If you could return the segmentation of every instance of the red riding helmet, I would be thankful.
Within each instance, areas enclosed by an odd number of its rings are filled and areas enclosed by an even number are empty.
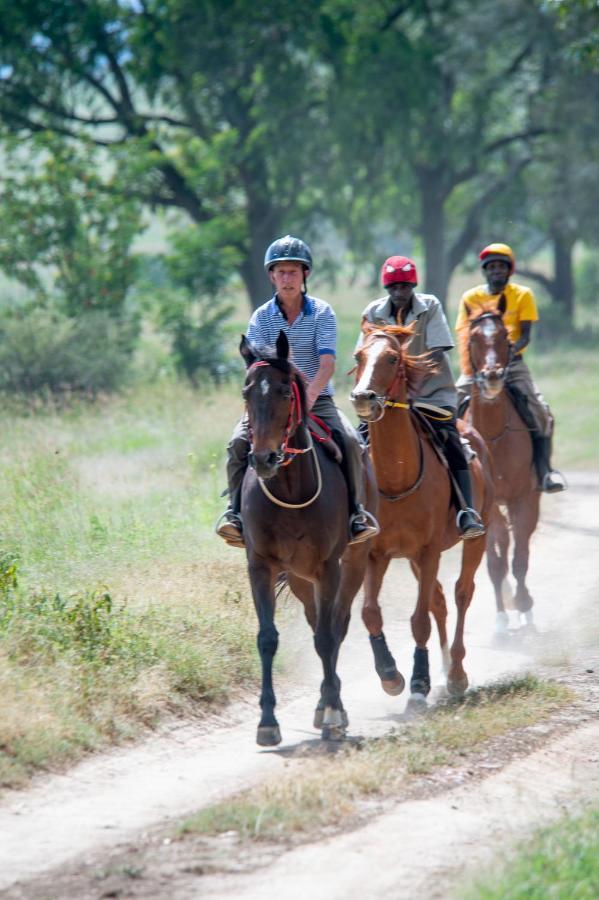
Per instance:
[[[479,257],[483,270],[490,261],[497,260],[507,262],[510,267],[510,275],[515,270],[515,256],[512,250],[507,244],[499,243],[492,243],[487,246],[480,252]]]
[[[394,283],[407,282],[417,285],[418,281],[417,272],[415,264],[412,260],[404,256],[390,256],[383,264],[381,271],[381,278],[383,286],[386,287]]]

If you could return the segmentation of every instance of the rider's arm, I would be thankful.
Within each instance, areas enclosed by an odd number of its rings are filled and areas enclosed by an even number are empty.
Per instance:
[[[531,337],[532,321],[520,321],[521,336],[512,346],[513,353],[517,354],[529,344]]]
[[[327,385],[333,374],[335,369],[335,356],[328,353],[320,355],[320,361],[318,370],[313,379],[309,382],[307,394],[308,409],[311,409],[315,401]]]

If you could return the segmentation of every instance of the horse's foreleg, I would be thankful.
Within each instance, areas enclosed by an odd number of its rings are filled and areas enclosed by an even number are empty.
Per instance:
[[[436,580],[432,592],[430,608],[435,620],[439,637],[442,658],[443,676],[443,684],[445,684],[450,663],[450,658],[447,635],[447,606],[445,597],[440,581]],[[412,560],[410,564],[418,583],[420,579],[418,565]]]
[[[430,611],[433,592],[435,588],[440,557],[440,551],[427,548],[420,554],[415,562],[413,569],[418,576],[418,595],[415,609],[411,619],[412,632],[415,643],[413,670],[410,682],[411,700],[419,703],[423,702],[430,691],[430,674],[427,644],[430,637],[431,630]]]
[[[380,678],[383,689],[391,695],[398,695],[404,690],[405,680],[397,668],[394,658],[388,648],[383,630],[383,620],[378,598],[384,576],[390,561],[388,557],[369,554],[367,561],[362,612],[362,619],[369,633],[375,664],[375,669]]]
[[[533,626],[533,600],[526,585],[526,579],[529,563],[529,552],[530,540],[538,522],[539,510],[539,495],[535,492],[519,498],[510,508],[510,516],[513,527],[514,549],[512,564],[512,570],[516,583],[515,603],[520,615],[522,625]]]
[[[505,599],[511,591],[507,578],[508,568],[509,532],[506,519],[498,506],[494,504],[489,525],[487,537],[487,569],[495,592],[496,610],[496,617],[495,634],[499,637],[506,636],[508,631],[508,614],[505,609]]]
[[[453,695],[462,695],[468,687],[468,679],[463,666],[463,660],[466,653],[464,643],[464,630],[466,613],[471,601],[475,586],[474,577],[485,551],[485,541],[483,537],[464,542],[463,547],[461,571],[455,587],[455,601],[457,609],[457,618],[454,639],[450,652],[451,660],[447,683],[448,692]]]
[[[274,713],[276,702],[272,680],[272,669],[273,661],[278,645],[278,633],[274,623],[275,604],[274,599],[274,576],[269,567],[250,560],[248,566],[253,597],[259,623],[257,645],[260,656],[262,669],[262,684],[260,703],[262,713],[257,732],[257,743],[262,746],[272,746],[281,742],[281,736],[279,726]]]

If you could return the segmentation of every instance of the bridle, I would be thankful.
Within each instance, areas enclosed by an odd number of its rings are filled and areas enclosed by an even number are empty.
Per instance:
[[[386,408],[410,409],[410,404],[391,399],[398,389],[401,382],[406,381],[406,369],[400,341],[394,335],[384,332],[380,332],[381,336],[391,339],[396,345],[399,357],[398,367],[394,377],[385,394],[375,395],[373,399],[375,403],[379,406],[380,413],[375,419],[369,420],[373,424],[380,421],[385,414]]]
[[[473,376],[473,381],[480,391],[488,381],[488,377],[482,372],[477,370],[472,357],[472,353],[471,338],[469,338],[468,347],[469,360]],[[494,311],[487,311],[478,316],[474,319],[470,320],[469,327],[471,336],[474,328],[478,326],[482,321],[487,320],[502,322],[502,315]],[[500,375],[497,375],[497,379],[504,387],[507,376],[508,369],[514,357],[513,347],[511,343],[508,346],[508,359]]]

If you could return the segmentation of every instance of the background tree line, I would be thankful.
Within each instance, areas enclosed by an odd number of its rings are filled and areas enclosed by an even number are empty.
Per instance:
[[[593,255],[599,241],[599,216],[594,198],[598,179],[599,15],[595,0],[306,0],[303,4],[274,0],[259,4],[235,0],[0,0],[0,143],[2,158],[0,221],[0,269],[27,288],[24,299],[4,310],[0,327],[0,362],[5,386],[113,387],[124,371],[146,314],[168,335],[178,368],[194,379],[207,372],[217,378],[227,368],[218,328],[228,310],[221,297],[244,291],[253,307],[269,294],[262,264],[266,244],[285,231],[309,235],[325,264],[330,234],[344,249],[343,278],[375,264],[402,241],[424,257],[425,289],[445,300],[452,272],[474,260],[474,249],[487,240],[509,240],[525,261],[547,248],[554,262],[550,271],[526,270],[550,295],[563,331],[573,328],[576,299],[574,248],[587,247],[577,288],[594,302],[599,276]],[[156,212],[168,212],[170,251],[159,259],[139,259],[133,242]],[[45,349],[57,365],[51,375],[37,370]],[[330,253],[331,273],[341,269]]]

